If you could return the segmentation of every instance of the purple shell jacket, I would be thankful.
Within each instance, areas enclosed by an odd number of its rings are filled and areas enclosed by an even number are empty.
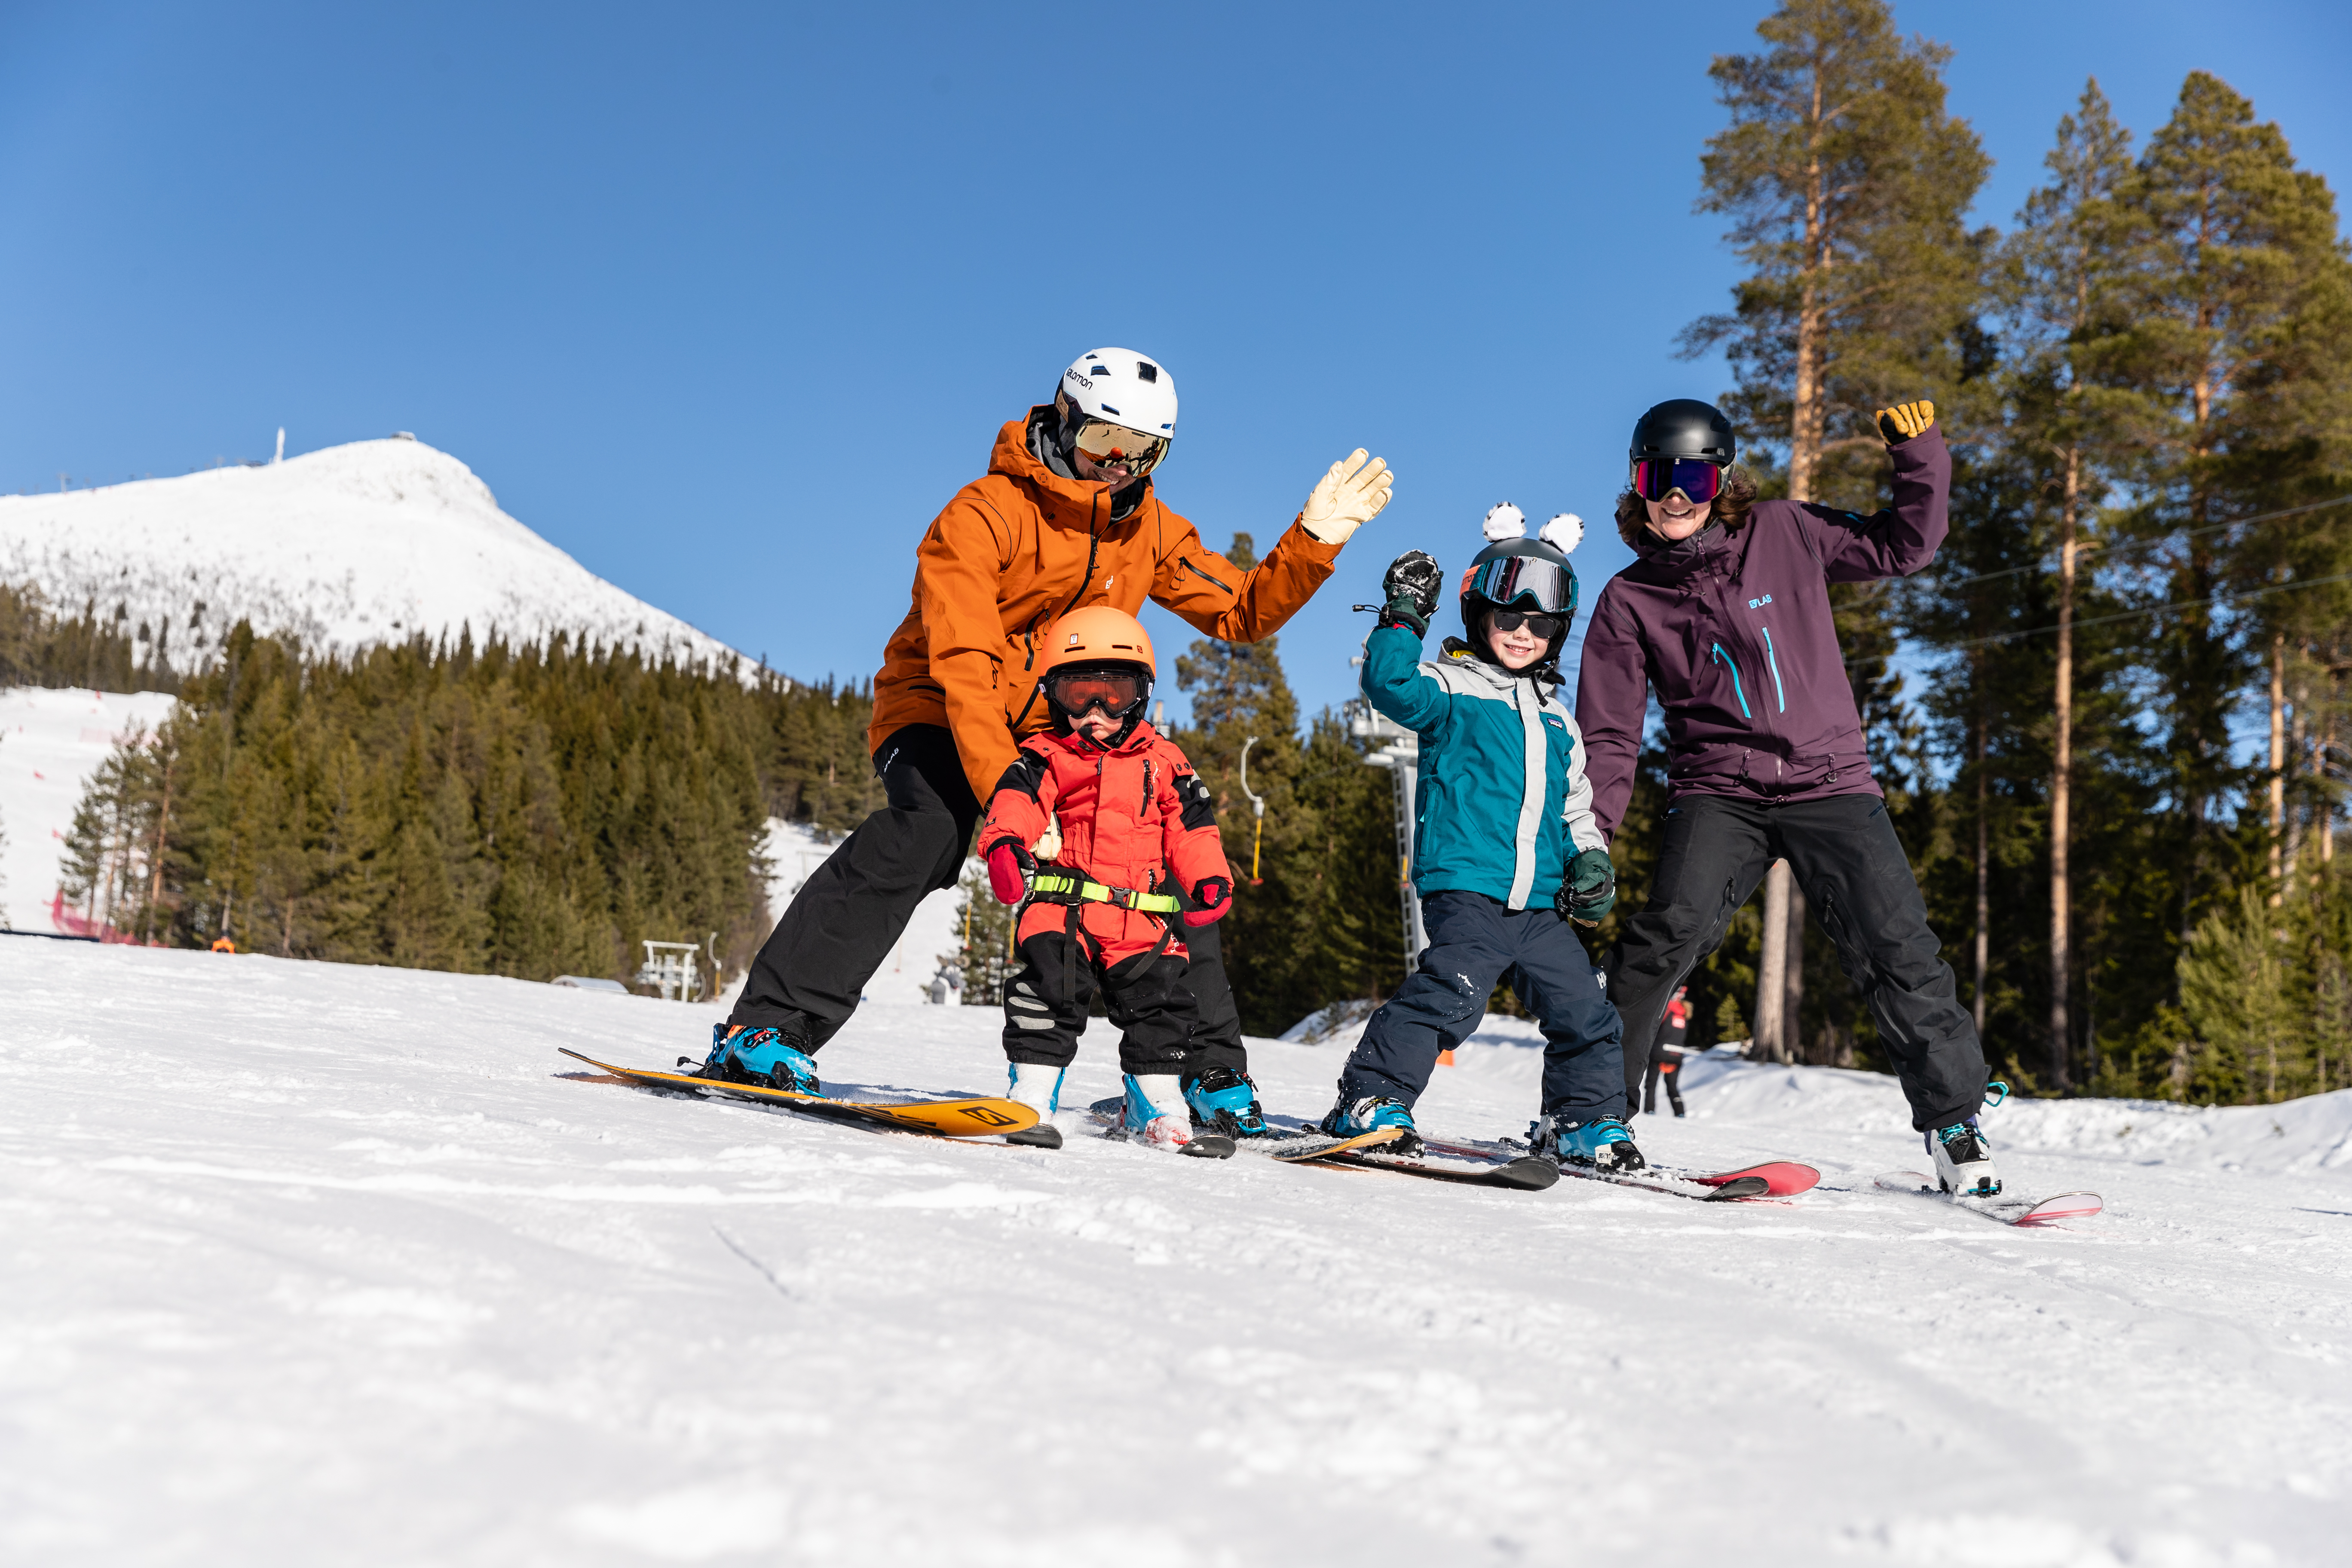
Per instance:
[[[1650,687],[1664,710],[1669,750],[1669,794],[1742,796],[1766,800],[1883,794],[1870,770],[1863,729],[1834,628],[1826,584],[1908,575],[1927,565],[1947,533],[1950,460],[1938,426],[1892,447],[1894,505],[1868,518],[1812,503],[1759,500],[1737,534],[1712,524],[1689,540],[1670,545],[1645,534],[1636,561],[1606,584],[1593,610],[1582,649],[1576,717],[1588,746],[1586,763],[1598,825],[1612,837],[1631,795]]]

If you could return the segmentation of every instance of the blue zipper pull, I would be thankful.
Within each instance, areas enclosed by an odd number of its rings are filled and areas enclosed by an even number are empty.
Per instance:
[[[1768,651],[1768,661],[1775,686],[1779,711],[1785,713],[1785,696],[1777,665],[1777,658],[1774,653],[1769,627],[1762,627],[1762,632]]]
[[[1752,713],[1745,699],[1736,663],[1729,658],[1719,642],[1712,645],[1712,658],[1729,669],[1734,682],[1735,695],[1738,701],[1744,718],[1752,718]]]

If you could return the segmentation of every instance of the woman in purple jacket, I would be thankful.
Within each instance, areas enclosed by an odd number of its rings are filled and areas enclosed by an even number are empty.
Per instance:
[[[1612,966],[1612,993],[1624,1021],[1624,1061],[1645,1065],[1668,998],[1719,942],[1774,858],[1787,858],[1850,978],[1864,991],[1946,1191],[1997,1194],[2000,1178],[1976,1119],[1988,1076],[1980,1043],[1928,924],[1923,900],[1869,766],[1862,724],[1836,637],[1826,584],[1906,575],[1927,565],[1946,533],[1950,461],[1929,403],[1901,405],[1876,416],[1894,464],[1893,508],[1866,517],[1812,503],[1756,499],[1753,483],[1737,468],[1730,422],[1709,404],[1681,398],[1653,407],[1634,427],[1632,481],[1616,511],[1621,534],[1640,558],[1607,583],[1592,613],[1582,652],[1577,707],[1599,826],[1612,837],[1630,795],[1645,715],[1645,687],[1655,691],[1668,731],[1669,803],[1655,877],[1644,910],[1631,919]]]

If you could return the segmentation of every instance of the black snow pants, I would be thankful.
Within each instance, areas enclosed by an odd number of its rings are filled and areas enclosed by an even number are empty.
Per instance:
[[[1195,1075],[1207,1064],[1198,1059],[1197,1009],[1184,958],[1142,952],[1103,968],[1066,932],[1046,931],[1020,943],[1023,967],[1006,979],[1004,1047],[1008,1061],[1066,1068],[1075,1058],[1094,994],[1099,988],[1111,1023],[1122,1031],[1119,1050],[1121,1071],[1130,1075]]]
[[[1774,858],[1787,858],[1815,917],[1836,945],[1842,969],[1865,997],[1920,1131],[1950,1125],[1976,1113],[1986,1085],[1986,1062],[1971,1018],[1957,1001],[1955,978],[1927,921],[1924,900],[1880,797],[1860,795],[1772,804],[1743,798],[1688,795],[1670,805],[1653,888],[1643,910],[1630,920],[1612,963],[1611,993],[1624,1021],[1629,1090],[1648,1060],[1668,1001],[1695,966],[1719,946],[1732,917],[1750,896]]]
[[[855,1012],[866,983],[886,958],[925,896],[955,884],[982,809],[967,779],[950,731],[942,725],[908,725],[892,733],[874,755],[887,803],[850,835],[801,888],[754,960],[729,1023],[805,1032],[812,1052],[833,1037]],[[1193,956],[1188,978],[1203,1018],[1207,1058],[1246,1071],[1236,1012],[1214,939],[1201,940],[1213,925],[1186,932]]]
[[[1475,1031],[1496,983],[1507,975],[1516,995],[1536,1014],[1547,1042],[1540,1112],[1577,1121],[1626,1114],[1626,1089],[1620,1058],[1622,1025],[1579,938],[1548,904],[1514,912],[1484,894],[1454,890],[1428,894],[1421,902],[1429,944],[1396,994],[1376,1010],[1343,1069],[1339,1085],[1343,1102],[1372,1096],[1393,1098],[1411,1107],[1425,1089],[1441,1051],[1456,1046]]]

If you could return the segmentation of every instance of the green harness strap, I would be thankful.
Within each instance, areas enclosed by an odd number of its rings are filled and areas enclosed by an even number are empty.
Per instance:
[[[1053,903],[1102,902],[1140,911],[1166,914],[1181,913],[1182,906],[1174,896],[1144,892],[1100,884],[1068,873],[1040,870],[1032,879],[1032,897],[1034,900]]]

